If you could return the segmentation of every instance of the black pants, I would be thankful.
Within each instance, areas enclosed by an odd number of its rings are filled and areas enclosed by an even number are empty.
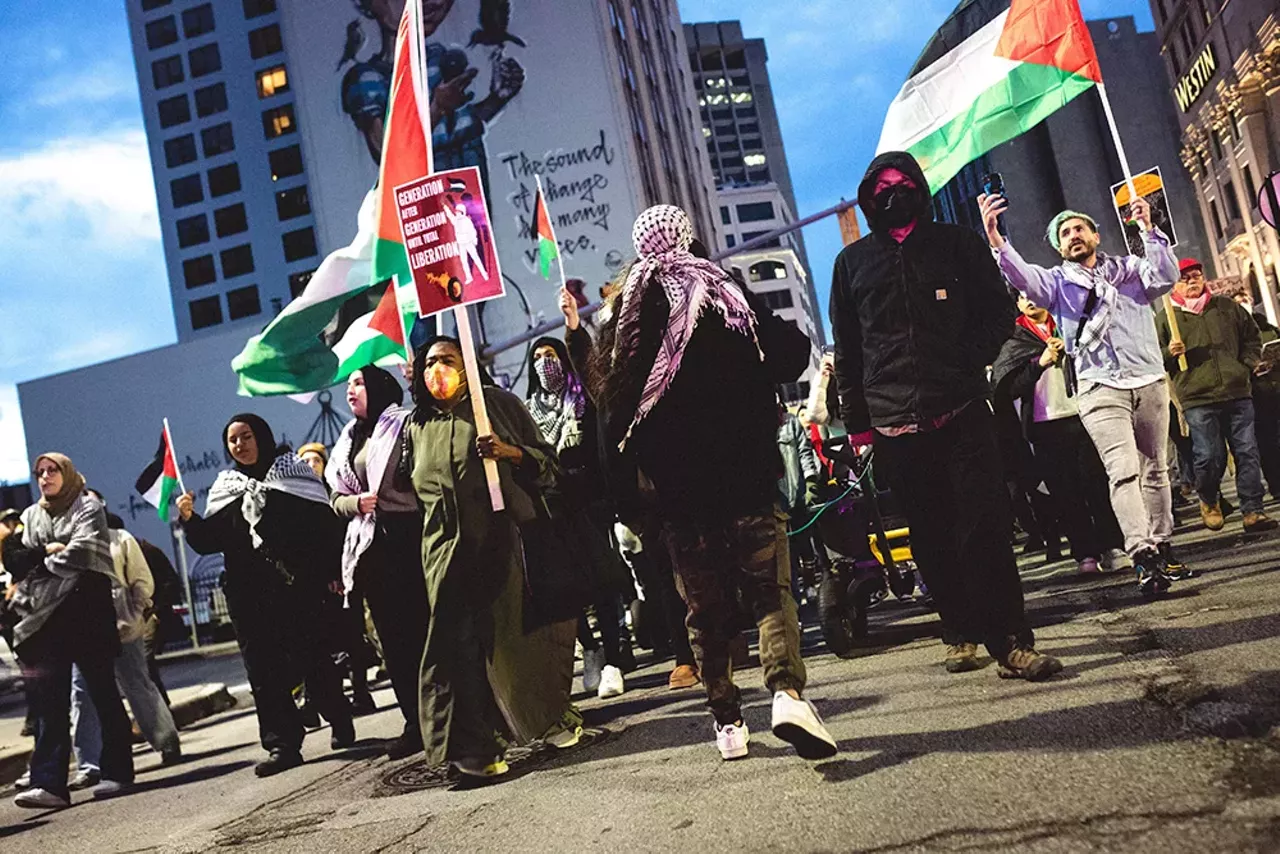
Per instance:
[[[654,602],[662,616],[663,624],[677,665],[693,666],[695,661],[686,624],[688,608],[677,588],[670,553],[662,536],[660,523],[655,516],[647,519],[639,535],[643,546],[642,552],[627,555],[636,576],[644,587],[647,600]]]
[[[983,642],[992,656],[1000,660],[1015,643],[1030,645],[1034,640],[1025,616],[1021,585],[1009,536],[1011,512],[989,410],[983,401],[974,401],[940,429],[895,437],[877,437],[875,456],[908,519],[914,556],[934,599],[944,626],[944,642]]]
[[[58,606],[45,625],[19,647],[28,701],[36,717],[36,741],[30,764],[31,786],[68,798],[67,774],[71,751],[70,716],[71,669],[73,662],[82,671],[101,724],[102,748],[100,767],[103,779],[129,784],[134,778],[130,722],[117,689],[113,662],[120,651],[109,579],[105,575],[87,572],[71,595]]]
[[[1280,492],[1280,396],[1266,391],[1255,391],[1253,398],[1255,414],[1255,433],[1260,454],[1263,473],[1269,491],[1274,499]]]
[[[420,737],[419,708],[419,676],[426,643],[430,611],[421,561],[422,519],[417,513],[380,514],[375,538],[357,567],[356,584],[369,605],[395,695],[405,721],[404,730],[406,737]]]
[[[232,622],[255,702],[262,747],[268,751],[300,751],[305,732],[300,711],[293,700],[292,689],[305,682],[309,700],[331,725],[350,725],[353,713],[342,691],[342,675],[332,656],[332,642],[325,636],[331,628],[325,616],[323,597],[329,593],[314,579],[299,577],[289,586],[268,567],[254,566],[264,573],[259,577],[228,578],[224,584]]]
[[[1106,549],[1123,548],[1124,538],[1111,505],[1109,481],[1095,446],[1079,418],[1073,417],[1036,423],[1031,426],[1030,436],[1046,484],[1055,502],[1055,507],[1072,550],[1073,557],[1078,561],[1088,557],[1099,558]]]

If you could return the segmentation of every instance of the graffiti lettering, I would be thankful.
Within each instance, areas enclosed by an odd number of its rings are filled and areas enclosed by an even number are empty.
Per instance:
[[[553,174],[561,169],[596,162],[602,162],[607,166],[611,166],[616,156],[616,150],[608,145],[605,132],[602,128],[599,132],[599,141],[592,146],[584,146],[574,151],[566,152],[562,149],[546,152],[541,159],[531,158],[523,152],[502,156],[501,161],[507,168],[512,180],[532,178],[536,174]]]

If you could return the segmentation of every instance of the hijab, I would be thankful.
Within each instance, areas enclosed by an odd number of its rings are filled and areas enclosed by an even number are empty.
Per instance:
[[[357,418],[352,433],[351,459],[355,458],[371,435],[382,413],[391,407],[401,405],[404,399],[404,391],[400,383],[388,372],[370,363],[360,369],[366,393],[366,415],[362,418]]]
[[[527,407],[544,438],[559,452],[581,445],[583,439],[582,420],[586,411],[587,397],[580,378],[572,369],[565,344],[555,339],[542,337],[533,343],[530,356],[529,397]],[[559,364],[559,375],[554,382],[549,382],[550,377],[544,377],[533,354],[544,346],[554,350]]]
[[[258,452],[258,460],[251,466],[245,466],[233,460],[236,470],[255,480],[262,480],[271,466],[278,453],[276,442],[271,428],[263,418],[251,413],[242,413],[233,416],[224,427],[222,433],[222,446],[229,451],[226,434],[233,423],[243,423],[250,427],[256,441]]]
[[[85,479],[79,474],[71,460],[61,453],[47,452],[37,457],[35,468],[38,468],[40,460],[47,460],[55,464],[61,473],[63,487],[51,498],[41,497],[39,504],[52,518],[64,514],[85,490]]]
[[[691,223],[682,209],[669,205],[658,205],[645,210],[634,224],[632,238],[639,258],[629,271],[622,296],[613,355],[614,361],[632,358],[637,351],[641,335],[640,322],[642,303],[651,284],[656,282],[666,297],[669,307],[666,327],[632,421],[618,448],[623,449],[635,428],[650,412],[662,397],[679,370],[685,349],[699,320],[707,309],[713,309],[721,315],[727,328],[752,339],[762,362],[764,358],[756,333],[757,320],[740,287],[726,272],[709,260],[696,257],[690,250],[693,240]]]

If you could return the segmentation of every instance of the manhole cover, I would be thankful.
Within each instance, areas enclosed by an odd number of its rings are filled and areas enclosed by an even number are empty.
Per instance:
[[[383,797],[452,786],[459,781],[459,774],[447,765],[432,767],[422,760],[388,770],[377,782],[373,797]],[[510,748],[506,754],[506,760],[511,770],[508,777],[515,777],[541,766],[600,744],[607,740],[613,733],[604,728],[584,728],[579,743],[572,748],[561,750],[542,742],[537,742],[525,747]]]

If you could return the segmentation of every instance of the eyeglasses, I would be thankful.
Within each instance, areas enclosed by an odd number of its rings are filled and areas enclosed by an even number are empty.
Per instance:
[[[60,470],[56,468],[44,468],[36,470],[36,474],[37,478],[45,478],[53,476],[60,473]]]

